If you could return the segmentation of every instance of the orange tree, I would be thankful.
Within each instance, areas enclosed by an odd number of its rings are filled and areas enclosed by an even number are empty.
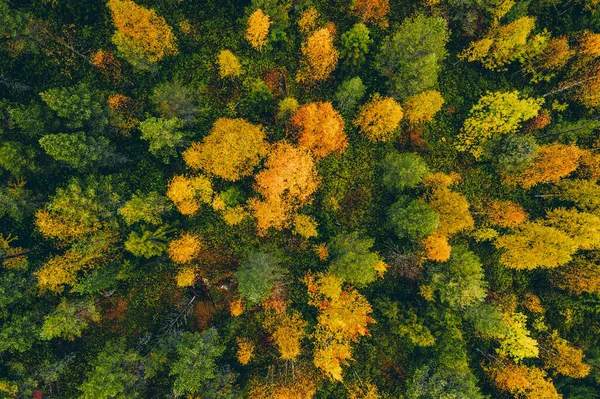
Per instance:
[[[332,106],[331,102],[315,102],[301,106],[291,118],[289,122],[293,131],[297,132],[299,146],[308,148],[316,159],[322,158],[333,152],[341,153],[345,150],[348,144],[344,130],[344,122],[341,116]]]

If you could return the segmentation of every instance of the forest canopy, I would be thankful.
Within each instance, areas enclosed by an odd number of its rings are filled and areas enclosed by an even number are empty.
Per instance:
[[[0,0],[0,398],[112,399],[151,398],[224,399],[588,399],[600,397],[600,9],[599,0],[196,0]]]

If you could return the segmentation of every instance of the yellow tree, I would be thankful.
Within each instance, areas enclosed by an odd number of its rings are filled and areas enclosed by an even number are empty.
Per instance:
[[[600,249],[600,217],[590,213],[580,212],[575,209],[556,208],[547,212],[545,224],[558,229],[565,233],[572,239],[579,249],[585,250]]]
[[[254,355],[255,345],[249,339],[245,338],[237,338],[236,341],[238,347],[237,351],[236,356],[241,365],[247,365]]]
[[[189,263],[199,255],[202,246],[201,241],[197,236],[188,232],[184,232],[176,239],[169,242],[168,251],[169,256],[174,262],[183,264],[185,263]]]
[[[423,242],[425,248],[427,259],[432,260],[438,262],[443,262],[447,261],[450,257],[451,251],[451,246],[449,245],[447,237],[434,232],[434,233],[426,238]]]
[[[253,198],[249,202],[249,206],[257,219],[259,231],[265,232],[270,226],[279,229],[286,227],[288,222],[292,220],[297,210],[312,201],[312,195],[317,189],[319,181],[314,160],[308,150],[295,147],[287,142],[278,142],[272,149],[267,158],[264,169],[256,175],[255,189],[261,195],[262,199]]]
[[[222,50],[219,54],[217,60],[217,64],[219,71],[219,75],[222,79],[230,77],[233,78],[240,76],[242,73],[242,67],[237,57],[229,50]]]
[[[302,33],[307,34],[314,30],[316,28],[319,15],[316,9],[312,7],[309,7],[301,13],[298,23],[299,28]]]
[[[438,214],[439,220],[439,226],[437,233],[443,236],[450,237],[460,232],[471,231],[474,227],[474,221],[469,210],[469,204],[466,198],[461,194],[444,187],[433,189],[428,198],[428,206]]]
[[[305,331],[307,324],[302,318],[300,313],[294,310],[291,310],[279,317],[270,328],[272,331],[272,337],[275,344],[279,351],[281,359],[294,361],[300,353],[301,346],[301,342],[305,334]]]
[[[505,65],[522,57],[528,49],[528,38],[535,25],[535,19],[531,17],[525,16],[514,21],[506,25],[494,28],[483,38],[470,44],[458,57],[472,61],[480,61],[484,67],[493,70],[497,70],[502,69]]]
[[[534,222],[525,222],[516,228],[514,233],[503,235],[498,237],[495,242],[495,246],[503,251],[500,257],[500,262],[506,266],[517,270],[528,269],[533,269],[538,267],[551,268],[557,267],[565,264],[569,262],[573,253],[577,250],[577,244],[568,235],[553,227],[545,226],[542,224]]]
[[[500,347],[496,349],[497,353],[502,357],[512,357],[517,363],[525,358],[536,358],[539,354],[538,342],[535,339],[531,338],[526,326],[526,316],[521,313],[506,313],[501,316],[507,332],[499,335]]]
[[[566,36],[561,36],[549,40],[543,51],[525,62],[524,69],[528,72],[532,74],[532,82],[536,83],[543,80],[548,81],[559,71],[565,66],[575,53],[569,46],[568,40]]]
[[[391,97],[383,97],[375,95],[370,102],[362,106],[353,124],[359,128],[363,134],[373,142],[382,141],[388,141],[392,136],[394,132],[397,128],[403,116],[403,111],[401,106]]]
[[[109,179],[103,180],[89,178],[85,181],[73,178],[66,187],[57,189],[56,194],[36,214],[35,225],[45,238],[56,238],[61,248],[68,248],[64,254],[51,257],[37,272],[40,287],[57,292],[63,291],[64,285],[75,283],[77,272],[101,266],[111,257],[115,258],[115,252],[118,247],[115,243],[119,237],[118,232],[118,223],[116,217],[120,197],[114,193]]]
[[[445,101],[440,92],[433,90],[427,90],[412,97],[405,101],[403,105],[405,119],[407,119],[412,126],[422,122],[427,122],[432,120],[436,113],[440,111]]]
[[[196,273],[193,267],[188,266],[181,269],[176,276],[176,283],[177,287],[186,287],[193,286],[195,282],[196,278]]]
[[[502,390],[526,399],[561,399],[562,395],[558,394],[551,380],[547,377],[546,372],[539,368],[516,364],[515,363],[500,359],[494,362],[489,366],[484,369],[490,376],[495,385]]]
[[[245,37],[254,49],[261,50],[266,44],[270,25],[272,23],[269,16],[264,13],[261,9],[258,9],[249,16]]]
[[[291,118],[289,122],[293,132],[298,135],[298,143],[300,147],[308,148],[316,159],[322,158],[333,152],[342,153],[348,145],[346,135],[344,131],[344,122],[341,116],[332,106],[331,102],[313,102],[300,107]]]
[[[28,263],[27,251],[22,248],[14,246],[10,246],[12,242],[18,239],[18,237],[13,237],[10,233],[6,238],[0,233],[0,261],[2,266],[6,268],[13,269],[24,269],[27,267]]]
[[[202,143],[193,143],[183,154],[184,160],[189,167],[202,170],[208,174],[217,176],[225,180],[236,181],[251,174],[261,159],[268,152],[268,145],[265,140],[266,134],[262,126],[250,123],[243,119],[218,118],[214,124],[208,136],[203,139]]]
[[[326,28],[322,28],[313,32],[302,45],[301,51],[303,56],[301,69],[297,75],[297,81],[310,83],[317,81],[322,81],[328,78],[338,65],[339,52],[335,47],[333,43],[333,36],[330,30]]]
[[[541,357],[547,368],[554,369],[557,373],[574,378],[583,378],[587,376],[591,370],[591,366],[583,363],[584,353],[579,349],[574,347],[566,340],[560,337],[556,329],[544,342],[541,352]]]
[[[174,55],[178,52],[174,34],[171,28],[162,17],[158,16],[155,11],[147,9],[130,0],[109,0],[107,4],[111,12],[113,22],[117,30],[111,39],[122,54],[135,66],[146,68],[148,63],[152,64],[169,55]]]
[[[72,285],[77,281],[76,274],[79,270],[83,269],[85,265],[83,259],[83,255],[75,251],[68,251],[63,255],[54,256],[50,259],[35,273],[38,280],[39,287],[43,290],[48,290],[57,293],[61,293],[64,289],[64,285]]]
[[[583,64],[573,72],[571,79],[563,83],[562,88],[555,92],[566,90],[570,88],[575,88],[573,95],[574,99],[588,108],[597,109],[600,107],[600,62],[596,61],[591,65]]]
[[[293,228],[294,226],[294,232],[307,239],[313,237],[317,237],[318,233],[317,229],[318,225],[315,219],[308,215],[303,215],[299,214],[294,217]]]
[[[285,378],[269,379],[269,381],[255,379],[251,381],[250,388],[249,397],[253,399],[311,399],[315,396],[317,389],[317,385],[319,378],[314,371],[303,365],[296,367],[291,377],[286,376]]]
[[[472,107],[467,118],[464,123],[455,146],[460,151],[467,151],[477,158],[483,154],[483,145],[492,137],[515,132],[519,129],[521,123],[536,116],[544,99],[523,98],[517,90],[512,92],[489,92],[480,98],[477,104]]]
[[[211,183],[209,179],[201,175],[193,177],[188,177],[180,175],[176,175],[170,180],[167,192],[167,196],[176,206],[180,213],[187,215],[192,215],[198,212],[202,203],[208,204],[212,202],[213,191]]]
[[[352,359],[351,348],[351,343],[357,341],[359,337],[369,334],[368,325],[374,321],[371,317],[372,309],[366,298],[353,289],[342,289],[342,279],[330,274],[319,274],[317,275],[309,275],[304,279],[308,289],[309,303],[319,309],[318,324],[314,333],[315,343],[314,364],[331,378],[340,381],[342,380],[342,366]]]
[[[574,145],[567,145],[556,143],[542,146],[541,146],[537,155],[532,164],[517,176],[514,179],[518,184],[527,189],[541,183],[557,182],[561,179],[577,169],[579,165],[579,160],[583,153],[579,148]]]

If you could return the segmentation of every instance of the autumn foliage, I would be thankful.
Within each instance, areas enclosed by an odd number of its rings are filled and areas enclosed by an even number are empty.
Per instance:
[[[427,259],[438,262],[443,262],[447,261],[450,257],[451,251],[451,246],[449,245],[447,237],[444,236],[437,233],[434,233],[426,238],[423,242],[425,248]]]
[[[541,356],[545,363],[546,367],[553,369],[558,373],[574,378],[584,378],[590,373],[591,369],[590,365],[583,363],[583,352],[579,349],[574,347],[566,340],[560,337],[557,331],[554,331],[545,342],[545,347],[541,352]]]
[[[261,9],[256,9],[250,16],[248,20],[246,32],[246,38],[253,48],[260,50],[266,45],[271,21],[269,16],[264,13]]]
[[[524,188],[530,188],[540,183],[556,182],[576,170],[579,165],[579,160],[582,155],[582,151],[577,147],[573,145],[567,145],[555,143],[541,147],[532,165],[513,179]]]
[[[307,324],[302,318],[301,314],[295,310],[291,310],[278,317],[269,327],[272,331],[272,338],[280,354],[280,358],[284,360],[295,360],[300,353],[301,346],[301,342],[305,334],[305,331]]]
[[[333,152],[340,153],[344,151],[348,145],[346,135],[344,131],[344,122],[341,116],[332,106],[331,102],[314,102],[301,106],[291,118],[289,122],[292,130],[298,137],[298,143],[300,147],[308,148],[316,159],[322,158]]]
[[[245,338],[238,338],[236,341],[238,347],[236,356],[241,365],[247,365],[250,361],[254,355],[255,345],[249,340]]]
[[[184,231],[177,239],[173,240],[169,243],[168,250],[169,257],[176,263],[190,263],[200,252],[201,247],[202,247],[200,239],[195,235]]]
[[[401,106],[391,97],[382,97],[377,95],[368,103],[362,106],[356,118],[353,123],[360,129],[363,134],[373,142],[390,140],[393,134],[397,128],[403,116],[403,111]]]
[[[508,361],[499,361],[488,367],[486,369],[495,384],[499,389],[510,392],[511,394],[520,396],[527,399],[561,399],[562,395],[558,394],[551,380],[547,376],[546,372],[536,367],[516,364]]]
[[[185,215],[192,215],[199,211],[201,204],[207,204],[211,202],[213,193],[212,185],[209,179],[201,175],[190,177],[180,175],[176,175],[170,180],[167,192],[167,196],[175,205],[180,212]]]
[[[154,10],[150,10],[143,7],[130,0],[109,0],[107,5],[111,11],[112,18],[117,31],[113,37],[113,42],[117,43],[132,51],[138,52],[151,62],[156,62],[168,55],[174,55],[178,52],[177,47],[172,29],[162,17],[158,16]]]
[[[216,120],[208,136],[200,143],[193,143],[182,155],[187,165],[191,168],[201,170],[210,175],[214,175],[227,180],[236,181],[243,177],[251,174],[262,157],[266,155],[269,145],[265,142],[266,134],[262,126],[253,124],[241,119],[220,118]]]
[[[436,113],[440,111],[445,101],[440,92],[433,90],[427,90],[416,95],[410,98],[403,103],[404,115],[405,119],[407,119],[410,124],[414,125],[423,122],[427,122],[432,120],[436,114]]]
[[[510,268],[521,270],[522,269],[533,269],[537,267],[554,268],[565,264],[569,262],[573,253],[577,250],[577,244],[566,234],[555,228],[547,226],[534,222],[523,222],[512,234],[508,234],[498,237],[495,244],[497,248],[504,250],[500,257],[500,262]]]
[[[474,228],[474,221],[469,209],[470,206],[466,198],[460,193],[453,191],[446,187],[434,188],[430,194],[428,203],[429,207],[435,211],[439,217],[439,227],[436,232],[443,236],[450,237],[460,232],[469,231]]]
[[[242,74],[242,67],[237,57],[229,50],[222,50],[219,54],[217,59],[217,63],[219,75],[222,79],[227,78],[236,78]]]
[[[302,63],[302,69],[298,72],[297,81],[309,83],[326,80],[337,66],[339,56],[339,52],[335,47],[333,43],[333,36],[330,30],[326,28],[322,28],[313,32],[302,45],[301,51],[303,56]]]
[[[309,297],[309,303],[319,309],[318,323],[314,335],[316,342],[316,347],[314,355],[314,365],[323,371],[331,378],[340,381],[342,380],[342,366],[352,359],[351,348],[351,343],[357,341],[359,337],[368,334],[368,324],[375,321],[371,318],[372,308],[365,298],[354,289],[343,289],[341,279],[332,275],[308,275],[304,281],[307,285]]]
[[[289,143],[281,142],[273,147],[267,158],[264,169],[256,175],[255,189],[261,195],[262,199],[253,198],[249,203],[251,209],[257,219],[257,226],[259,230],[264,232],[271,227],[278,229],[285,227],[292,219],[298,209],[312,201],[312,195],[317,189],[319,182],[314,161],[308,150],[295,147]]]
[[[387,26],[387,22],[386,17],[390,10],[389,0],[355,0],[353,4],[353,12],[358,15],[361,21],[361,22],[379,24],[383,26]]]
[[[600,34],[592,32],[585,30],[579,39],[579,53],[584,56],[589,57],[595,58],[600,56]]]
[[[509,201],[490,201],[488,207],[488,217],[493,223],[501,227],[509,228],[513,228],[526,221],[527,219],[527,214],[519,204]]]

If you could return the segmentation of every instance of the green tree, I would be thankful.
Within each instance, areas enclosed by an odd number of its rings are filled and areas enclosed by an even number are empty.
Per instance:
[[[162,222],[162,215],[172,209],[172,206],[166,197],[155,192],[151,192],[147,194],[133,194],[130,200],[125,203],[119,210],[119,213],[123,218],[128,226],[136,223],[143,222],[154,225],[160,225]]]
[[[150,258],[155,256],[159,256],[167,249],[167,242],[166,235],[167,231],[165,227],[160,227],[153,231],[143,228],[141,236],[136,231],[132,231],[124,245],[126,250],[139,257]]]
[[[446,303],[450,306],[464,308],[483,301],[486,295],[487,284],[484,278],[482,266],[479,257],[462,245],[453,245],[450,258],[447,262],[430,264],[429,271],[431,275],[429,284],[434,290],[438,291],[441,301]]]
[[[262,79],[252,79],[246,81],[244,85],[245,90],[240,105],[242,111],[250,118],[256,120],[270,112],[272,112],[275,107],[275,101],[272,92]]]
[[[518,173],[522,171],[532,164],[537,155],[539,148],[535,138],[530,135],[526,135],[518,134],[507,134],[499,141],[494,152],[497,154],[495,161],[495,166],[499,172],[509,174]]]
[[[175,377],[173,388],[173,392],[176,397],[187,395],[193,395],[203,392],[203,387],[216,377],[216,361],[225,350],[225,346],[221,345],[217,330],[213,328],[201,333],[194,333],[186,332],[182,333],[176,348],[177,358],[171,367],[169,375]]]
[[[193,90],[183,84],[179,81],[172,82],[165,82],[156,86],[153,90],[150,100],[161,117],[167,120],[174,118],[178,118],[186,123],[196,123],[197,115],[199,111],[196,101],[196,97]]]
[[[378,307],[388,320],[389,324],[389,331],[395,334],[406,338],[414,345],[420,347],[428,347],[434,345],[435,339],[430,330],[424,325],[424,321],[412,310],[404,311],[400,311],[398,302],[392,302],[388,300],[380,303]]]
[[[574,180],[563,180],[558,183],[558,186],[560,190],[559,197],[563,200],[573,202],[580,210],[596,213],[600,212],[600,186],[595,181],[576,179]]]
[[[91,363],[92,369],[86,375],[86,379],[79,389],[82,392],[81,399],[131,399],[141,397],[139,392],[135,389],[136,383],[142,379],[142,358],[139,353],[133,350],[126,349],[124,340],[117,341],[109,341],[98,355]]]
[[[409,238],[413,240],[420,240],[434,232],[439,226],[439,218],[436,212],[434,211],[421,199],[413,200],[409,202],[407,198],[402,198],[391,206],[388,212],[388,220],[394,231],[399,238]]]
[[[353,28],[341,35],[341,40],[342,46],[340,54],[343,66],[351,70],[355,70],[359,68],[361,64],[365,61],[365,57],[369,50],[369,46],[372,41],[369,35],[370,33],[369,29],[362,23],[358,23],[353,26]]]
[[[32,148],[28,147],[16,142],[6,142],[0,146],[0,167],[6,170],[14,176],[21,177],[28,171],[34,171],[36,168],[32,159],[35,157],[35,153]]]
[[[261,250],[262,251],[251,252],[236,273],[238,281],[238,290],[243,298],[251,305],[255,305],[268,298],[275,284],[282,276],[282,270],[280,266],[281,261],[279,257],[274,253]]]
[[[381,74],[389,79],[389,91],[396,99],[403,101],[425,90],[432,89],[437,86],[438,76],[442,62],[446,56],[445,46],[449,38],[446,21],[441,17],[430,17],[420,14],[415,17],[404,21],[396,33],[391,37],[385,38],[375,61],[376,68]]]
[[[498,338],[508,334],[508,329],[500,311],[493,305],[482,303],[477,303],[467,309],[467,319],[471,322],[478,333],[485,338],[487,337]]]
[[[423,159],[417,153],[399,153],[394,151],[387,155],[382,162],[383,175],[382,177],[384,186],[391,190],[396,190],[400,191],[406,188],[415,188],[429,173],[429,168]]]
[[[333,238],[329,246],[331,262],[329,271],[339,277],[345,282],[351,283],[357,286],[364,286],[372,282],[376,279],[378,270],[383,262],[379,255],[370,251],[374,243],[373,239],[368,237],[362,238],[357,231],[352,233],[339,235]]]
[[[46,108],[43,105],[34,103],[29,105],[22,104],[18,104],[8,109],[8,113],[10,118],[10,123],[19,129],[25,136],[35,137],[43,134],[46,128],[45,126],[47,121],[51,119]]]
[[[39,318],[36,311],[28,310],[23,310],[12,313],[9,317],[2,318],[2,323],[0,323],[0,354],[5,352],[14,353],[19,352],[23,353],[31,349],[38,339],[39,335]]]
[[[70,134],[66,133],[50,134],[44,135],[39,141],[40,145],[46,152],[49,155],[56,160],[65,162],[75,168],[84,168],[93,165],[104,165],[108,164],[109,160],[114,157],[114,152],[111,143],[104,137],[100,136],[96,138],[87,136],[82,132],[79,132]]]
[[[512,92],[489,92],[480,98],[477,104],[472,107],[458,137],[456,148],[460,151],[468,151],[478,159],[484,151],[483,147],[490,138],[516,132],[520,126],[520,123],[536,116],[544,100],[540,99],[522,98],[517,90]]]
[[[63,299],[53,313],[45,317],[40,336],[41,340],[48,340],[59,337],[72,341],[76,338],[80,338],[83,332],[87,327],[90,321],[98,322],[100,319],[100,314],[92,301],[76,302],[69,302]]]
[[[568,142],[577,142],[588,138],[600,128],[600,121],[593,119],[587,119],[583,118],[576,121],[561,121],[557,123],[554,123],[549,127],[545,136],[567,143]]]
[[[0,38],[17,39],[28,35],[27,24],[30,18],[28,13],[15,10],[11,8],[8,1],[4,0],[0,0]]]
[[[141,132],[141,138],[149,142],[149,151],[154,155],[161,158],[165,163],[169,163],[169,159],[177,154],[176,149],[183,143],[184,135],[180,129],[183,128],[183,121],[178,118],[165,119],[152,117],[140,123],[139,128]]]
[[[471,373],[467,374],[457,373],[453,375],[449,373],[438,370],[433,370],[428,366],[424,366],[417,369],[407,382],[406,395],[406,399],[426,399],[433,398],[456,399],[484,399],[477,386],[475,377]]]
[[[0,187],[0,203],[2,204],[0,207],[0,218],[6,216],[18,222],[22,221],[24,217],[28,216],[34,211],[34,205],[32,202],[32,192],[29,190],[24,188],[22,184],[18,184],[5,187]]]
[[[360,101],[364,96],[366,92],[366,89],[360,77],[356,77],[344,81],[338,88],[335,94],[336,105],[344,115],[350,115],[357,107]]]
[[[42,99],[59,117],[66,119],[65,126],[74,129],[80,129],[85,127],[93,131],[101,131],[108,122],[105,100],[102,96],[95,92],[85,83],[78,84],[80,85],[64,88],[60,88],[50,89],[39,94]]]

